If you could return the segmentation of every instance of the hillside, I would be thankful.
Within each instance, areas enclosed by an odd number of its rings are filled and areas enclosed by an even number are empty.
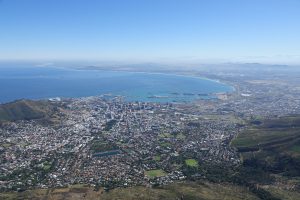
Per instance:
[[[51,108],[51,106],[45,101],[39,101],[23,100],[20,100],[4,104],[0,104],[0,122],[7,121],[25,120],[38,119],[43,118],[46,114]]]
[[[137,186],[129,188],[117,188],[104,193],[103,188],[101,188],[97,191],[90,187],[81,185],[72,186],[68,188],[52,189],[41,189],[30,191],[10,193],[0,193],[0,197],[3,199],[44,199],[51,200],[70,199],[74,200],[79,199],[86,199],[115,200],[119,199],[126,200],[146,200],[167,199],[171,200],[176,199],[198,199],[215,200],[219,199],[236,200],[249,199],[253,200],[258,199],[255,195],[248,191],[246,188],[229,184],[221,184],[203,183],[199,184],[192,182],[187,183],[177,183],[166,186],[155,188],[150,188],[141,186]]]
[[[260,121],[255,123],[256,125],[252,124],[247,130],[238,135],[238,137],[232,141],[232,146],[236,147],[241,154],[243,160],[246,165],[258,167],[269,173],[280,174],[285,176],[294,177],[300,176],[300,116],[288,116],[279,118]]]
[[[94,199],[105,200],[153,200],[162,199],[171,200],[175,199],[194,200],[255,200],[261,199],[251,192],[247,187],[239,186],[227,183],[219,184],[221,183],[201,182],[183,182],[181,183],[175,183],[165,186],[150,188],[148,187],[138,186],[127,188],[118,188],[105,192],[102,187],[95,191],[95,189],[86,185],[74,185],[67,188],[45,189],[30,190],[22,192],[16,192],[0,193],[0,198],[5,200],[22,199],[29,199],[60,200],[75,200],[83,199],[90,200]],[[300,192],[285,190],[274,187],[269,187],[267,190],[277,199],[285,199],[292,200],[300,198]]]

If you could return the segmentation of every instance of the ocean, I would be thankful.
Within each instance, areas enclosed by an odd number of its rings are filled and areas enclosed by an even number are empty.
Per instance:
[[[214,93],[227,92],[231,92],[234,90],[231,86],[211,80],[190,76],[185,76],[169,74],[129,72],[122,71],[84,70],[78,70],[66,68],[42,67],[0,67],[0,103],[4,103],[20,99],[44,99],[58,97],[84,97],[101,95],[105,94],[114,95],[123,95],[127,101],[162,102],[181,102],[192,101],[198,99],[206,99],[215,98]]]

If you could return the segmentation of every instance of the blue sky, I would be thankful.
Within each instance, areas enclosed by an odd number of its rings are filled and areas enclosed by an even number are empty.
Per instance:
[[[300,63],[300,0],[294,0],[0,0],[0,59],[19,59],[72,60],[76,59],[87,60],[126,60],[149,61],[192,61],[212,62],[216,61],[261,62],[281,62]]]

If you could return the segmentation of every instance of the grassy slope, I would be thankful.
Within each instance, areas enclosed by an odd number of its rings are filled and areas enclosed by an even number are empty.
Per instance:
[[[292,199],[299,199],[299,193],[294,193],[293,191],[286,191],[282,188],[292,185],[300,185],[300,151],[299,153],[300,145],[300,116],[291,116],[282,118],[264,120],[260,125],[254,125],[240,134],[236,139],[232,141],[232,145],[236,147],[241,153],[244,162],[243,165],[246,169],[254,169],[258,172],[263,173],[260,176],[270,174],[272,178],[275,174],[281,179],[291,180],[293,179],[297,181],[292,184],[287,181],[280,185],[283,187],[275,187],[271,185],[264,189],[270,192],[275,196],[284,199],[288,199],[287,196],[292,195]],[[258,176],[260,175],[254,171],[251,176],[253,177]]]
[[[185,163],[187,166],[194,167],[198,167],[199,166],[198,161],[197,161],[194,159],[187,159],[186,161],[185,159]]]
[[[240,134],[239,134],[237,138],[233,140],[231,144],[235,147],[242,152],[248,152],[255,151],[259,150],[259,152],[272,150],[274,152],[282,154],[288,154],[292,156],[296,156],[299,154],[300,144],[299,146],[300,138],[300,116],[293,116],[284,118],[265,120],[259,125],[254,125]]]
[[[145,173],[149,178],[153,178],[158,177],[165,176],[166,174],[163,170],[159,169],[155,169],[157,170],[150,170],[145,172]]]
[[[264,188],[271,193],[276,197],[284,200],[295,200],[300,199],[300,193],[295,191],[290,191],[281,189],[274,186],[269,186],[268,188]]]

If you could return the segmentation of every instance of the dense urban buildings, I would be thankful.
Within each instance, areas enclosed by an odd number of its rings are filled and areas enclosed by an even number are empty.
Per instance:
[[[295,86],[298,77],[293,76],[289,79],[279,79],[275,82],[268,79],[267,75],[260,77],[245,76],[241,79],[237,76],[224,74],[220,75],[205,74],[209,77],[218,79],[234,86],[236,90],[231,93],[215,94],[216,98],[185,103],[176,102],[164,103],[138,102],[127,102],[121,96],[117,97],[106,95],[91,97],[68,99],[55,98],[45,101],[55,109],[45,118],[41,119],[23,120],[2,123],[0,131],[0,179],[1,191],[15,190],[20,191],[25,189],[63,187],[75,184],[88,184],[94,187],[103,187],[109,189],[117,187],[126,187],[138,185],[150,186],[167,184],[176,181],[191,179],[205,179],[209,172],[194,169],[204,165],[219,165],[231,167],[237,167],[242,164],[239,155],[235,148],[230,145],[231,140],[247,127],[247,120],[262,118],[278,117],[293,114],[300,114],[300,88]]]

